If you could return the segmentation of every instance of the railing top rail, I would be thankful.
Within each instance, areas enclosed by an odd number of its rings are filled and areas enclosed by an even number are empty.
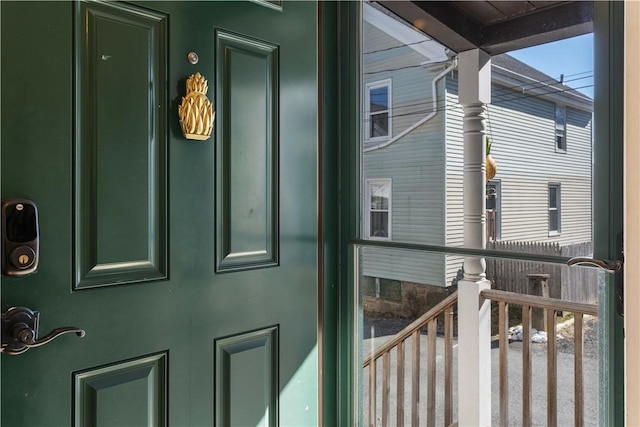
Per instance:
[[[377,359],[387,352],[412,335],[417,330],[421,328],[441,314],[449,307],[457,302],[458,291],[455,291],[450,295],[406,327],[397,334],[393,338],[386,342],[372,354],[365,358],[363,364],[363,368],[368,366],[371,362],[373,360]]]
[[[484,298],[499,302],[502,301],[507,303],[523,305],[538,308],[553,309],[557,311],[567,311],[577,313],[581,313],[596,316],[598,315],[598,306],[594,304],[590,304],[571,302],[553,298],[522,294],[492,289],[488,290],[483,290],[480,295]]]

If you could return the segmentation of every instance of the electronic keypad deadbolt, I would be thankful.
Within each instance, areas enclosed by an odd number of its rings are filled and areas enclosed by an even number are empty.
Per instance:
[[[2,228],[2,272],[6,275],[25,275],[33,272],[37,269],[39,254],[39,238],[38,217],[36,205],[31,200],[23,199],[11,199],[2,202],[1,222]]]

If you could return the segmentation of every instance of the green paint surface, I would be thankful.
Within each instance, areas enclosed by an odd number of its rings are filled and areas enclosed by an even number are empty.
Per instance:
[[[41,312],[40,336],[59,326],[75,325],[87,331],[84,339],[68,335],[17,357],[2,356],[2,424],[6,426],[66,426],[74,424],[73,374],[162,352],[167,352],[167,424],[175,426],[214,425],[214,339],[278,325],[278,378],[272,388],[256,394],[246,375],[265,370],[252,367],[243,373],[236,363],[251,362],[256,357],[238,358],[230,373],[237,373],[233,393],[225,397],[238,414],[242,397],[252,410],[242,414],[242,423],[259,425],[264,414],[258,408],[269,393],[278,393],[281,425],[318,425],[318,104],[317,5],[313,2],[286,2],[280,10],[255,2],[156,2],[128,6],[86,5],[97,10],[97,38],[88,40],[91,57],[81,56],[96,78],[77,84],[81,69],[75,68],[78,55],[77,4],[62,2],[3,2],[1,6],[2,104],[2,198],[23,197],[34,200],[40,211],[40,264],[36,273],[24,278],[2,278],[2,307],[25,306]],[[210,82],[208,95],[216,108],[219,68],[215,34],[219,29],[278,48],[276,119],[265,116],[265,107],[231,109],[236,144],[230,152],[233,182],[220,189],[216,187],[216,148],[224,143],[215,123],[212,139],[205,141],[184,140],[176,115],[188,76],[198,71]],[[228,236],[241,253],[264,243],[265,236],[277,242],[273,263],[215,274],[217,242]],[[129,411],[126,403],[145,390],[144,381],[134,381],[117,393],[106,389],[97,393],[99,414],[119,409],[112,423],[137,422],[144,417],[142,407]],[[265,88],[263,72],[245,69],[242,88],[231,86],[243,106],[266,99],[265,92],[252,99],[251,84]],[[219,191],[229,191],[246,217],[235,217],[229,230],[216,230],[222,214],[216,200]],[[267,122],[279,125],[272,141],[279,154],[270,171],[265,168],[268,153],[260,132]],[[75,290],[78,253],[83,261],[101,266],[87,279],[92,287]],[[81,102],[87,113],[79,124],[76,97],[91,92],[96,100]],[[140,25],[146,15],[166,16],[165,27]],[[263,188],[265,175],[274,179],[273,194],[250,194]],[[242,57],[237,69],[265,63],[260,59]],[[78,142],[94,149],[88,158],[78,155]],[[78,198],[76,191],[83,185],[96,190]],[[197,66],[186,61],[188,52],[199,54]],[[79,176],[75,167],[79,160],[90,174]],[[165,39],[168,50],[162,53],[155,42]],[[87,127],[96,130],[92,136],[76,132]],[[265,205],[269,196],[276,207],[267,212]],[[143,15],[130,20],[131,8]],[[161,418],[153,418],[153,425],[163,425]],[[162,385],[152,381],[155,394]],[[279,227],[266,227],[265,218]],[[79,214],[88,219],[78,226]]]

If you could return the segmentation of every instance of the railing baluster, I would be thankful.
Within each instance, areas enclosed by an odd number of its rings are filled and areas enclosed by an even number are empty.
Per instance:
[[[377,360],[373,359],[369,366],[369,424],[371,427],[375,427],[376,415],[376,400],[377,395],[376,390],[376,368]]]
[[[508,320],[508,315],[509,305],[502,300],[499,304],[499,389],[500,411],[500,425],[507,427],[509,422],[508,413],[508,406],[509,402],[508,389]]]
[[[404,404],[405,368],[404,341],[400,341],[397,346],[397,416],[397,426],[404,426]]]
[[[445,311],[444,316],[445,351],[444,349],[445,357],[445,383],[444,385],[445,389],[444,404],[445,402],[444,421],[444,425],[448,427],[453,423],[453,389],[452,391],[453,383],[452,379],[453,361],[452,355],[453,351],[453,306],[449,306]],[[399,426],[403,424],[398,423]]]
[[[584,394],[583,371],[583,350],[584,346],[583,333],[583,315],[580,313],[574,313],[574,377],[575,421],[575,427],[582,427],[584,424]]]
[[[531,351],[531,307],[523,304],[522,309],[523,345],[523,390],[522,394],[523,402],[523,416],[522,423],[524,427],[530,427],[532,424],[532,374]]]
[[[412,335],[412,403],[411,407],[412,413],[411,415],[412,419],[412,427],[419,427],[419,413],[418,409],[419,405],[419,390],[420,368],[420,329],[417,329]]]
[[[428,341],[427,364],[427,427],[435,427],[435,406],[436,384],[436,319],[432,319],[428,324]]]
[[[547,323],[547,394],[547,425],[550,427],[557,427],[557,365],[556,342],[556,311],[553,309],[546,309]]]
[[[437,328],[437,316],[446,312],[445,323],[446,334],[445,339],[445,412],[444,416],[446,425],[453,425],[453,383],[452,379],[453,361],[453,307],[457,300],[457,292],[454,292],[426,313],[421,316],[401,331],[392,339],[384,343],[365,357],[363,361],[363,368],[370,373],[369,388],[369,405],[367,414],[370,418],[368,425],[376,425],[377,403],[376,395],[377,389],[376,366],[379,359],[389,357],[389,369],[383,367],[383,395],[381,399],[383,403],[382,418],[391,422],[390,415],[392,396],[390,386],[385,383],[390,376],[390,371],[392,367],[391,351],[395,348],[397,357],[397,385],[396,389],[397,405],[396,409],[397,417],[395,421],[398,426],[405,425],[406,412],[405,408],[407,384],[404,378],[407,374],[406,357],[407,340],[411,337],[412,342],[411,369],[411,426],[418,426],[420,422],[420,356],[420,336],[422,327]],[[437,334],[435,330],[431,335],[431,339],[437,342]],[[388,390],[389,398],[384,397],[384,390]],[[433,391],[428,390],[428,394],[436,395]],[[428,409],[430,413],[434,413],[435,409]],[[435,358],[436,351],[430,351]],[[429,326],[433,320],[433,325]]]
[[[389,400],[389,396],[390,386],[389,382],[390,370],[390,353],[386,351],[383,357],[382,380],[383,381],[382,388],[382,426],[386,427],[388,426]]]

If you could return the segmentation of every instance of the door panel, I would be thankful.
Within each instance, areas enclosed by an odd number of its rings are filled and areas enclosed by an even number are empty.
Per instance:
[[[106,426],[145,425],[166,425],[167,371],[167,353],[162,353],[84,372],[74,373],[73,382],[75,386],[74,393],[74,419],[76,427],[93,425]]]
[[[285,3],[280,10],[254,2],[142,2],[138,5],[2,2],[2,198],[23,197],[35,200],[40,212],[40,264],[37,273],[19,278],[2,277],[2,311],[11,306],[27,306],[40,312],[40,336],[58,326],[73,325],[87,330],[85,339],[66,336],[19,356],[2,356],[2,422],[6,425],[115,425],[130,424],[189,426],[212,425],[317,425],[317,308],[318,304],[317,225],[317,5],[312,2]],[[185,140],[178,122],[177,107],[185,93],[185,78],[199,71],[209,82],[208,96],[218,113],[212,136],[208,141]],[[200,61],[193,66],[187,59],[188,52],[197,52]]]
[[[216,425],[252,425],[256,419],[262,420],[261,424],[278,425],[278,394],[277,389],[278,361],[278,326],[216,340],[216,380],[215,384],[216,396]]]
[[[166,182],[168,173],[166,163],[166,83],[167,15],[121,4],[82,3],[76,4],[75,31],[76,82],[75,127],[75,174],[76,288],[83,288],[166,278],[167,229],[166,224]]]
[[[216,82],[217,105],[221,105],[218,117],[218,134],[222,143],[217,146],[217,193],[216,208],[220,215],[217,231],[217,272],[277,265],[278,259],[278,195],[277,188],[279,119],[278,98],[278,86],[279,66],[277,46],[223,31],[217,31],[216,36],[218,78]]]

